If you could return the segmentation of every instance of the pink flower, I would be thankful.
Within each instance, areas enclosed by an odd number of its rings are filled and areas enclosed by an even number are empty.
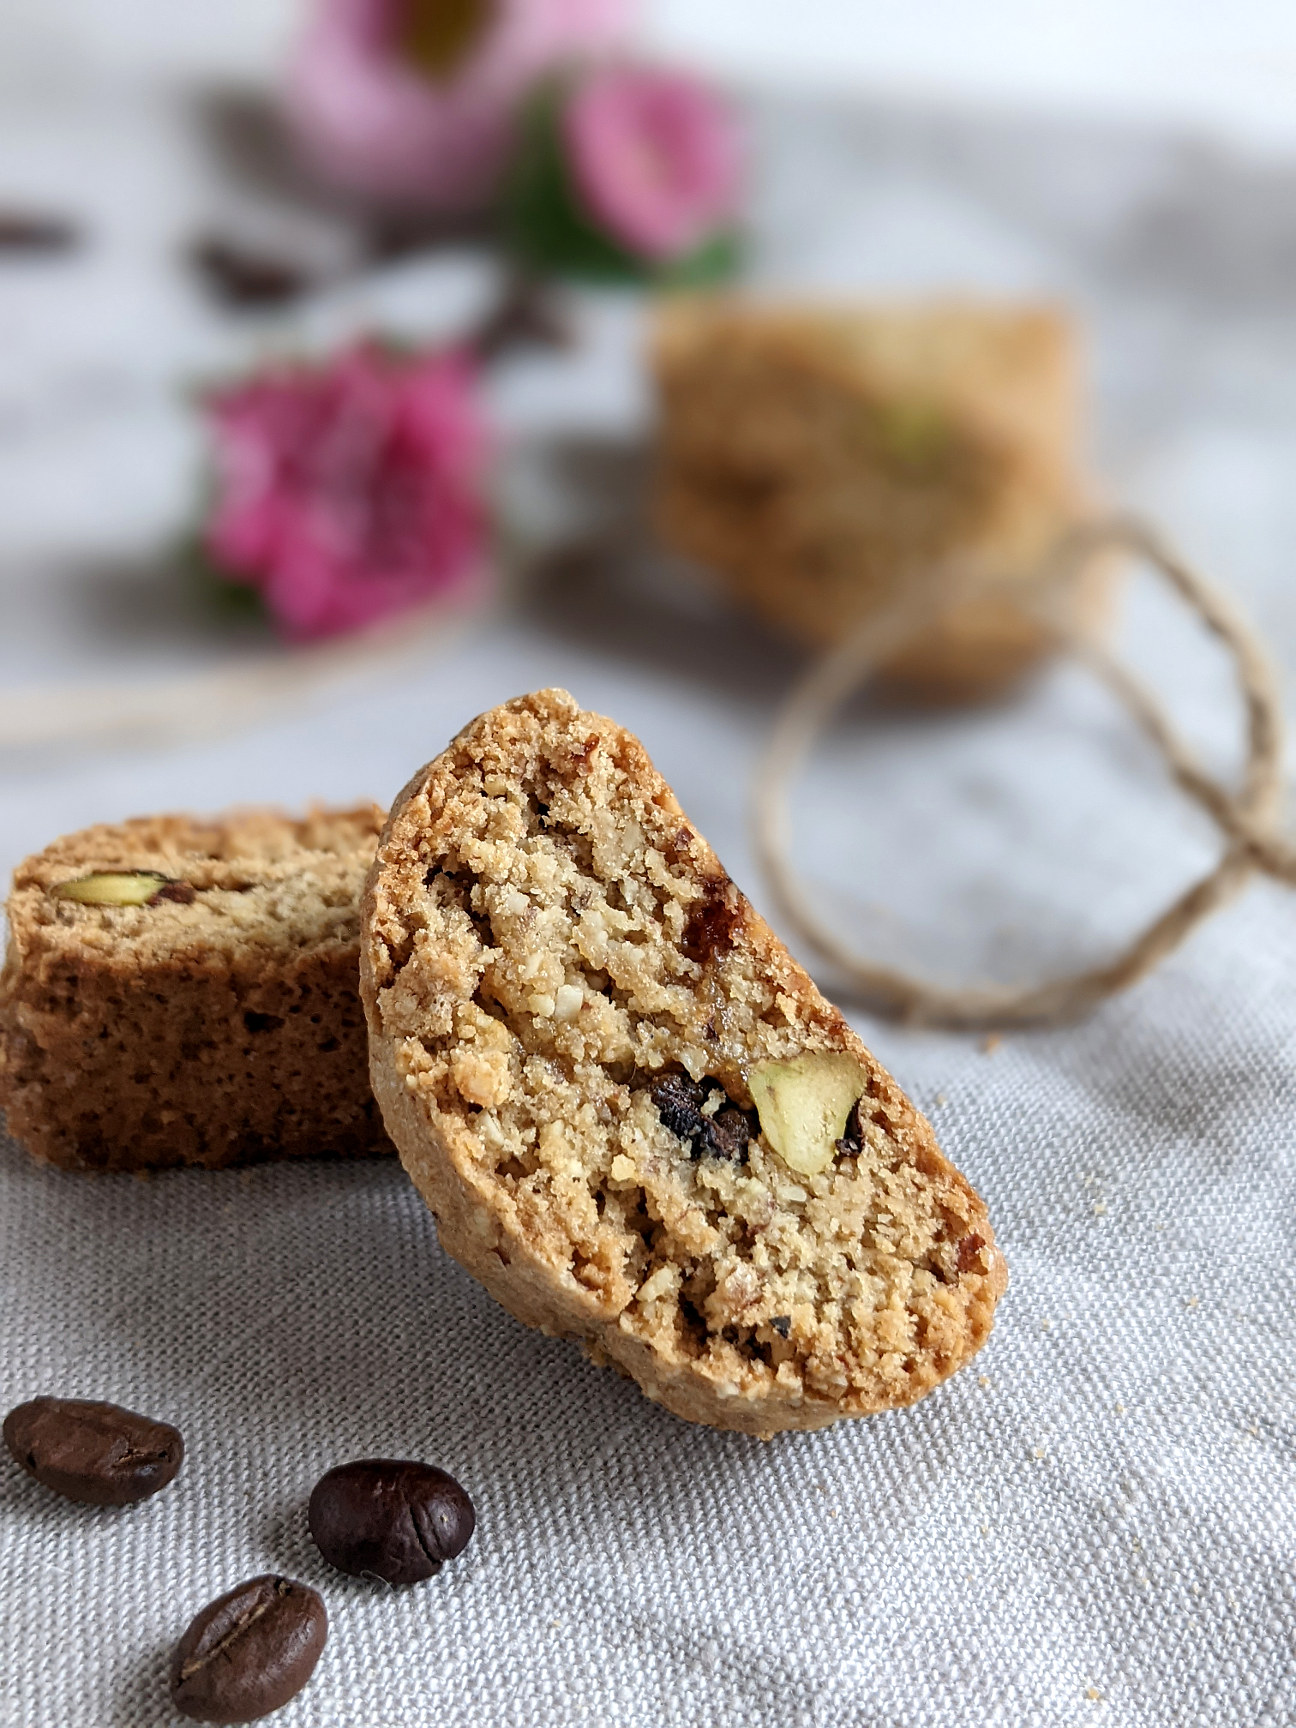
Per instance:
[[[213,395],[207,402],[214,442],[217,496],[205,535],[205,552],[224,575],[257,588],[286,636],[297,641],[347,632],[469,583],[483,568],[487,533],[482,488],[487,439],[476,396],[475,366],[459,351],[403,359],[361,344],[319,367],[280,368]]]
[[[681,257],[734,217],[740,188],[741,150],[735,121],[716,95],[689,77],[661,70],[621,67],[594,72],[573,90],[563,118],[567,152],[578,193],[598,225],[633,253],[658,261]]]
[[[570,58],[604,52],[623,36],[638,0],[398,0],[317,0],[317,15],[295,58],[287,91],[288,112],[305,156],[324,178],[345,191],[447,212],[462,212],[479,207],[494,195],[507,162],[515,113],[531,82]]]

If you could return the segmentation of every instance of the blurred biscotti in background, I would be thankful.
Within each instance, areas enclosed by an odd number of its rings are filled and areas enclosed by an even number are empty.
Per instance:
[[[1012,598],[1012,586],[1040,581],[1041,562],[1086,503],[1078,449],[1080,425],[1078,347],[1071,323],[1056,308],[950,301],[890,306],[779,305],[720,296],[669,301],[657,318],[652,351],[661,404],[656,510],[659,529],[670,548],[717,574],[733,598],[811,646],[829,646],[858,621],[888,604],[914,575],[944,563],[1011,582],[1007,592],[966,598],[930,624],[887,665],[887,675],[927,697],[954,700],[994,694],[1035,664],[1048,645],[1041,627]],[[1108,576],[1099,570],[1080,604],[1100,606]]]
[[[67,1168],[125,1170],[182,1165],[218,1167],[270,1158],[370,1155],[391,1150],[369,1087],[365,1022],[358,992],[359,897],[385,815],[376,805],[314,811],[299,820],[262,808],[206,820],[170,814],[99,826],[63,838],[18,866],[8,907],[10,934],[0,993],[0,1097],[10,1131],[40,1160]]]

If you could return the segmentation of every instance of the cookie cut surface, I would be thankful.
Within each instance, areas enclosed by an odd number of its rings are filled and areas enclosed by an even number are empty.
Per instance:
[[[10,934],[0,993],[0,1096],[10,1132],[43,1161],[69,1168],[123,1171],[172,1165],[219,1166],[278,1157],[367,1155],[391,1150],[368,1084],[365,1024],[358,991],[359,896],[384,817],[377,805],[293,818],[263,808],[206,820],[181,815],[147,817],[70,834],[18,866],[8,907]]]
[[[981,1200],[938,1150],[929,1127],[730,880],[634,737],[557,689],[513,700],[477,719],[397,797],[366,888],[361,964],[374,1090],[402,1159],[437,1218],[442,1244],[512,1313],[530,1325],[580,1339],[594,1359],[614,1363],[669,1409],[690,1420],[765,1435],[910,1403],[958,1368],[985,1340],[1007,1275]]]

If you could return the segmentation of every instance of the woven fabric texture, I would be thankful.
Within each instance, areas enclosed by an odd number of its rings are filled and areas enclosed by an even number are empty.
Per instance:
[[[163,1685],[168,1649],[192,1611],[245,1575],[279,1569],[322,1590],[333,1627],[317,1676],[284,1724],[779,1725],[1273,1724],[1288,1722],[1296,1686],[1296,1602],[1292,1585],[1293,1233],[1290,908],[1260,896],[1225,929],[1083,1031],[1013,1040],[990,1052],[906,1040],[901,1069],[991,1203],[1014,1276],[993,1341],[968,1371],[911,1411],[768,1444],[692,1429],[648,1405],[632,1386],[506,1318],[436,1246],[430,1218],[398,1169],[379,1165],[87,1180],[35,1169],[10,1150],[2,1162],[6,1401],[48,1389],[108,1397],[177,1422],[189,1446],[173,1488],[127,1512],[71,1507],[8,1467],[0,1494],[8,1584],[6,1722],[152,1727],[171,1721]],[[363,1455],[426,1457],[453,1471],[476,1497],[480,1530],[466,1554],[426,1587],[400,1592],[332,1574],[304,1527],[308,1489],[331,1464]]]

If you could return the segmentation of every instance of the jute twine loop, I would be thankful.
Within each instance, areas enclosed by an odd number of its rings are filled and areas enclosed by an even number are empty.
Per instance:
[[[788,788],[818,736],[844,701],[872,672],[949,606],[1008,585],[983,574],[949,565],[909,584],[895,605],[871,617],[807,671],[790,693],[779,715],[757,780],[753,813],[757,856],[783,914],[801,937],[841,975],[861,1003],[907,1022],[967,1030],[1056,1022],[1076,1018],[1145,975],[1259,871],[1296,885],[1296,848],[1276,831],[1283,781],[1284,728],[1275,674],[1255,633],[1227,598],[1168,549],[1151,527],[1124,516],[1080,525],[1064,536],[1028,593],[1013,583],[1014,603],[1028,606],[1057,644],[1075,654],[1127,707],[1162,754],[1177,785],[1211,815],[1227,844],[1216,867],[1181,894],[1115,957],[1089,970],[1027,986],[942,987],[878,965],[853,952],[821,914],[788,861]],[[1178,734],[1159,699],[1087,629],[1077,622],[1069,602],[1080,574],[1093,558],[1131,553],[1156,569],[1231,655],[1246,714],[1247,754],[1240,787],[1231,791],[1207,773]]]

